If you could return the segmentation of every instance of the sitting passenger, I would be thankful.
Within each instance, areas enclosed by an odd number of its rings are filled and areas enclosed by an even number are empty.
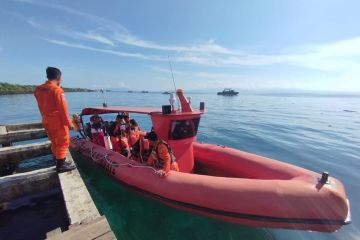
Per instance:
[[[142,144],[144,141],[143,137],[147,134],[144,132],[140,131],[140,129],[137,123],[134,119],[131,119],[130,122],[129,142],[130,148],[131,146],[131,151],[132,155],[136,158],[140,158],[141,162],[142,160],[142,155],[140,154],[144,153],[144,152],[149,149],[144,148],[143,144]]]
[[[130,157],[131,153],[130,155],[130,148],[127,133],[126,135],[125,127],[122,127],[122,129],[120,137],[120,153],[126,157]]]
[[[124,114],[124,122],[126,129],[127,132],[131,131],[130,130],[131,125],[130,120],[130,118],[128,114]]]
[[[92,127],[100,128],[103,122],[103,120],[98,114],[94,114],[90,119],[90,124],[91,122]]]
[[[109,132],[110,136],[119,136],[120,134],[120,127],[123,123],[123,116],[119,114],[118,116],[117,114],[115,121],[111,123]]]
[[[138,126],[137,122],[133,119],[131,119],[130,122],[129,140],[129,143],[131,147],[133,146],[139,141],[140,137],[140,128]]]
[[[91,134],[92,138],[92,142],[101,146],[105,147],[105,143],[104,138],[105,135],[102,127],[103,123],[103,121],[101,117],[97,114],[95,114],[90,118]]]
[[[110,125],[109,132],[110,138],[113,146],[113,150],[120,153],[121,151],[119,138],[121,134],[121,126],[123,122],[123,116],[119,114],[119,115],[116,116],[115,122],[114,122]]]
[[[166,176],[169,174],[170,169],[175,171],[179,171],[179,168],[175,158],[169,145],[169,144],[162,140],[159,140],[157,134],[153,131],[148,133],[145,137],[145,138],[149,140],[152,151],[147,161],[147,165],[152,166],[153,166],[158,169],[156,173],[157,173],[157,175],[161,177]]]

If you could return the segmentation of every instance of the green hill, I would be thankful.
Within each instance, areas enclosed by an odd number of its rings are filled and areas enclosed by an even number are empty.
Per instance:
[[[12,84],[4,82],[0,82],[0,95],[16,94],[20,94],[33,93],[34,90],[36,86],[34,85],[28,85]],[[64,91],[67,92],[92,92],[93,90],[81,88],[69,88],[63,87]]]

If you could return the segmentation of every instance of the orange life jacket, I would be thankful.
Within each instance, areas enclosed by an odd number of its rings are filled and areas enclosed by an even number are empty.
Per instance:
[[[158,149],[161,144],[165,145],[167,149],[170,156],[170,165],[174,164],[176,161],[176,157],[175,157],[169,144],[166,142],[162,140],[160,140],[154,149],[151,154],[153,154],[154,162],[154,166],[157,168],[163,168],[164,166],[164,161],[160,156],[158,153]]]

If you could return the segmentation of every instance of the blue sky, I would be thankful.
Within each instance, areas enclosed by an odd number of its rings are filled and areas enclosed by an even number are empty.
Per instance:
[[[132,89],[166,90],[173,88],[169,70],[168,55],[172,63],[177,86],[186,89],[220,89],[226,87],[241,89],[292,89],[346,91],[360,91],[360,1],[306,0],[300,1],[260,0],[250,1],[160,0],[144,1],[96,0],[80,1],[2,0],[0,11],[0,81],[25,84],[39,84],[45,80],[45,66],[57,66],[63,71],[63,86],[99,88],[113,88],[126,87]]]

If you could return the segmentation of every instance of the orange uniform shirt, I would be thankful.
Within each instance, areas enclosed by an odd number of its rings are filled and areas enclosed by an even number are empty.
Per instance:
[[[64,98],[63,91],[55,82],[51,81],[46,81],[46,83],[39,86],[35,88],[34,94],[36,98],[40,112],[42,116],[42,122],[45,129],[48,137],[51,142],[51,148],[52,152],[56,159],[61,160],[65,159],[68,147],[70,142],[69,133],[69,126],[72,126],[72,123],[68,115],[66,102]]]
[[[59,128],[65,126],[72,126],[72,122],[68,115],[67,106],[66,99],[65,101],[63,89],[58,86],[55,82],[51,81],[46,81],[46,83],[39,86],[35,88],[34,94],[36,98],[38,105],[40,111],[42,116],[42,121],[45,126],[51,126],[51,128]]]

